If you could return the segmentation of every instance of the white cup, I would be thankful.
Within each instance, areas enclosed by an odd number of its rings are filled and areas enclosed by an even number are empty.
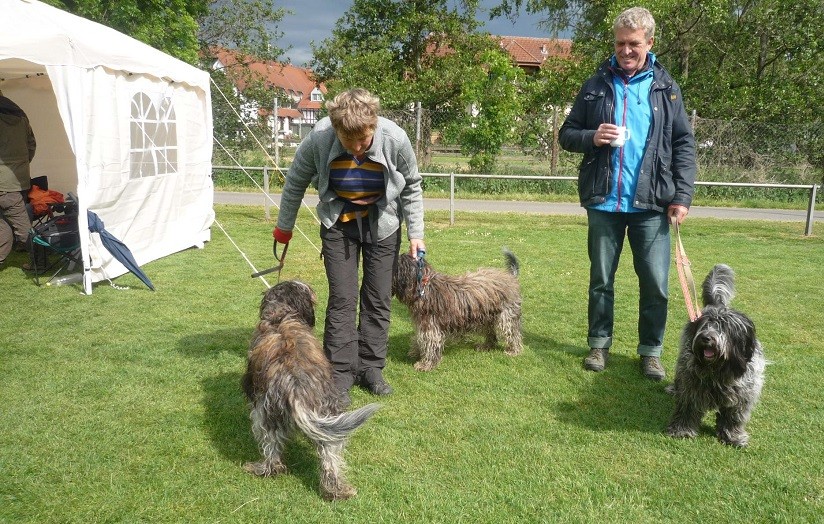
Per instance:
[[[630,140],[631,134],[630,129],[625,126],[618,126],[617,129],[619,136],[609,144],[616,148],[624,146],[625,143]]]

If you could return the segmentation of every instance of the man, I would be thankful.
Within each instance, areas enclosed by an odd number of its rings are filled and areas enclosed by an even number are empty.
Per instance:
[[[25,243],[32,225],[25,205],[24,192],[31,188],[30,163],[35,154],[36,144],[34,135],[25,112],[15,103],[3,95],[0,90],[0,217],[0,266],[4,263],[15,242]]]
[[[375,395],[387,395],[393,391],[382,375],[386,360],[391,303],[392,277],[401,243],[401,222],[405,220],[409,242],[409,253],[416,257],[419,250],[425,251],[421,178],[411,143],[404,130],[389,120],[378,116],[380,100],[365,89],[355,88],[341,93],[325,104],[329,116],[319,121],[297,150],[284,184],[277,224],[273,234],[276,242],[289,243],[302,199],[310,182],[318,191],[319,201],[317,209],[321,223],[322,252],[329,288],[324,334],[324,350],[333,367],[333,378],[345,405],[349,402],[348,391],[356,382]],[[362,257],[363,279],[358,289],[359,261]]]
[[[694,136],[684,107],[680,89],[651,51],[654,42],[655,22],[648,9],[636,7],[622,12],[614,21],[614,55],[600,66],[595,74],[585,82],[559,134],[559,142],[564,149],[584,154],[580,167],[578,188],[581,205],[587,208],[590,275],[588,298],[588,343],[590,350],[584,361],[584,368],[598,373],[605,368],[613,340],[615,276],[625,237],[629,240],[639,284],[638,353],[641,358],[641,370],[646,377],[658,381],[664,378],[665,371],[660,361],[667,315],[670,250],[670,218],[680,224],[686,217],[692,201],[696,169]]]

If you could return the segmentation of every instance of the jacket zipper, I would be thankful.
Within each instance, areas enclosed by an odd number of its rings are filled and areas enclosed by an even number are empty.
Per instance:
[[[619,157],[617,179],[617,193],[616,212],[621,212],[622,184],[623,165],[624,155],[624,146],[621,146],[618,151]],[[626,119],[628,99],[629,82],[621,76],[621,79],[624,85],[623,96],[623,108],[622,112],[621,125],[626,126]]]

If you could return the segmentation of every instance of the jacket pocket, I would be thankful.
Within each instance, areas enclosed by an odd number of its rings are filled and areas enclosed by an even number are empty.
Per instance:
[[[594,89],[586,92],[583,97],[586,104],[586,129],[596,129],[603,120],[606,92],[602,89]]]
[[[675,185],[671,169],[670,164],[667,160],[659,156],[656,160],[656,169],[654,179],[654,196],[656,205],[665,208],[671,203],[675,195]]]
[[[582,160],[579,171],[578,190],[581,203],[586,205],[595,201],[599,202],[603,200],[608,191],[609,183],[609,171],[608,166],[609,160],[609,156],[599,151],[590,154],[586,154]]]

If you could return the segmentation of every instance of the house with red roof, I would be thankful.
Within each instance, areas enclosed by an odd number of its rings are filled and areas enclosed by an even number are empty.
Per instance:
[[[312,128],[319,118],[326,93],[325,84],[315,81],[311,69],[270,61],[259,61],[230,49],[218,48],[212,51],[214,57],[213,68],[222,70],[231,76],[236,89],[242,93],[248,82],[249,74],[256,80],[262,80],[265,86],[280,90],[292,103],[277,106],[277,134],[283,138],[301,138]],[[571,59],[572,40],[537,37],[503,36],[491,35],[512,58],[514,62],[528,74],[537,72],[552,58]],[[272,117],[275,107],[250,106],[245,109],[250,120],[261,117],[267,118],[272,128]],[[448,53],[452,51],[446,47],[433,52]]]
[[[315,81],[311,69],[270,61],[257,61],[250,57],[243,57],[235,51],[221,48],[213,50],[214,61],[211,68],[222,70],[231,76],[236,89],[242,93],[248,82],[247,72],[253,79],[262,81],[265,86],[280,90],[282,95],[279,100],[288,99],[290,103],[277,103],[277,129],[280,136],[286,138],[296,135],[298,139],[309,131],[319,119],[326,91],[324,84]],[[271,126],[275,105],[263,108],[251,107],[246,109],[250,117],[260,116],[268,119]],[[237,73],[238,67],[243,67],[243,74]]]
[[[509,53],[516,64],[528,74],[534,73],[541,69],[550,58],[563,59],[571,59],[572,41],[567,39],[536,37],[504,36],[492,36],[497,39],[501,48]]]

